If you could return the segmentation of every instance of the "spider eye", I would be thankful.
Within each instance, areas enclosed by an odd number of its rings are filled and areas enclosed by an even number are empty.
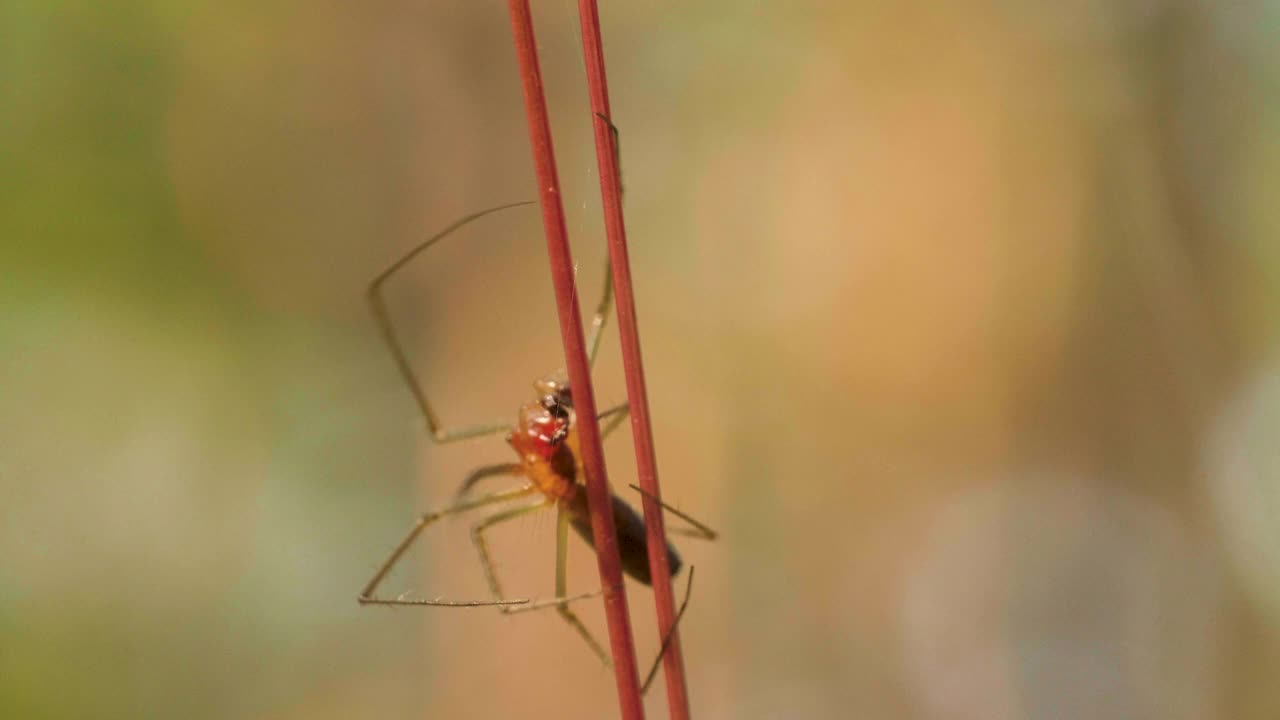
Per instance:
[[[541,405],[551,416],[559,420],[566,420],[569,416],[569,407],[561,399],[558,395],[552,394],[547,394],[541,400]]]

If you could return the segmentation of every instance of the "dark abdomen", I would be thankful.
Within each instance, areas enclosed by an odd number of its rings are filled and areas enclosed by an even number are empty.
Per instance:
[[[623,571],[634,579],[647,585],[651,584],[652,580],[648,558],[645,529],[642,516],[616,495],[611,498],[614,523],[617,533],[619,550]],[[582,507],[573,513],[571,523],[579,535],[594,548],[594,542],[589,515],[586,511],[585,491],[576,495]],[[676,575],[681,567],[681,559],[669,542],[667,550],[669,568],[672,576]]]

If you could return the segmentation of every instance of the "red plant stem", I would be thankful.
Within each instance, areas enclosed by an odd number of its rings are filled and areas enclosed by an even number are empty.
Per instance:
[[[509,7],[526,109],[552,277],[555,288],[559,320],[570,385],[572,389],[590,513],[621,713],[624,720],[643,720],[643,708],[611,502],[582,326],[547,110],[528,0],[509,0]]]
[[[669,712],[671,720],[688,720],[689,702],[683,659],[679,641],[663,519],[654,447],[622,208],[620,176],[614,134],[606,118],[610,117],[607,81],[596,0],[579,0],[580,23],[591,107],[595,117],[594,130],[607,238],[616,294],[616,304],[637,466],[638,484],[645,492],[643,507],[648,551],[660,638],[671,637],[663,659]]]

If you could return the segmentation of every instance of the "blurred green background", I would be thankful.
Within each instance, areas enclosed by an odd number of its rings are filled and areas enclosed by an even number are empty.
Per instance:
[[[697,718],[1276,718],[1280,713],[1280,363],[1275,325],[1280,303],[1280,4],[1164,2],[653,3],[602,7],[615,119],[621,130],[630,236],[665,495],[723,532],[717,544],[680,543],[700,580],[682,633]],[[501,439],[432,447],[362,302],[365,283],[413,243],[468,212],[535,195],[506,9],[500,2],[8,2],[0,3],[0,718],[613,717],[613,679],[552,612],[504,618],[491,611],[358,608],[355,594],[419,511],[446,502],[469,467],[511,458]],[[512,418],[534,378],[559,365],[559,342],[536,210],[497,214],[452,237],[392,285],[392,308],[447,423]],[[582,288],[598,288],[603,239],[574,3],[534,3]],[[484,582],[460,520],[436,527],[389,587],[423,596],[484,597]],[[550,596],[554,523],[535,516],[497,531],[494,548],[513,594]],[[656,649],[649,593],[630,588],[642,664]],[[598,372],[602,405],[625,397],[612,331]],[[608,444],[614,485],[635,477],[625,431]],[[574,544],[572,586],[596,583],[590,554]],[[648,701],[653,717],[666,716],[661,688]],[[580,610],[602,632],[598,606]]]

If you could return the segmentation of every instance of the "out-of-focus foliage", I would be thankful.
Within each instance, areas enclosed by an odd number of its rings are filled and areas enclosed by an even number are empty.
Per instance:
[[[700,579],[683,631],[697,718],[1274,718],[1280,710],[1280,495],[1277,315],[1280,310],[1280,66],[1276,4],[1168,2],[667,3],[601,8],[665,495],[724,533],[717,545],[680,544]],[[501,440],[432,447],[361,302],[366,282],[416,240],[470,211],[535,195],[508,27],[502,3],[11,2],[0,5],[0,718],[605,717],[613,711],[612,678],[552,612],[504,619],[488,611],[359,609],[354,595],[419,510],[446,502],[469,467],[510,457]],[[392,286],[393,308],[425,381],[449,423],[511,417],[533,378],[560,363],[535,209],[498,214],[450,238]],[[534,3],[582,287],[598,287],[602,237],[574,5]],[[461,521],[436,528],[393,584],[421,596],[482,597],[485,590]],[[552,523],[533,518],[494,535],[507,586],[538,598],[551,595]],[[630,589],[642,655],[656,648],[649,594]],[[604,403],[625,395],[612,345],[598,368]],[[634,472],[624,431],[610,444],[610,472],[620,488]],[[573,587],[591,588],[594,566],[580,544],[571,553]],[[588,624],[603,632],[597,607],[582,605]]]

